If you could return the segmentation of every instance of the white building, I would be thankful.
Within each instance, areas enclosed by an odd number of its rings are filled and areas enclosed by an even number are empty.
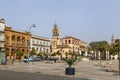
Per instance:
[[[5,38],[4,40],[5,34],[5,30],[4,32],[5,27],[5,23],[4,19],[0,19],[0,48],[4,48],[4,42]]]
[[[5,21],[2,17],[2,19],[0,19],[0,64],[5,64],[6,63],[6,59],[5,46]]]
[[[34,35],[32,35],[30,41],[30,49],[31,51],[33,47],[35,49],[37,54],[39,54],[39,52],[46,52],[44,53],[50,54],[50,40],[47,38]]]

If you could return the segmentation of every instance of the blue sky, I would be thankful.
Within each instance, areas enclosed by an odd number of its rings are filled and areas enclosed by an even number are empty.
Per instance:
[[[53,26],[55,23],[56,22],[60,28],[61,30],[61,36],[63,37],[67,35],[71,35],[76,37],[87,42],[103,40],[110,41],[113,33],[115,36],[115,38],[120,38],[120,0],[0,0],[0,18],[4,18],[6,21],[6,25],[15,28],[23,30],[29,30],[29,28],[32,24],[36,24],[37,27],[36,28],[32,28],[31,31],[34,34],[45,37],[51,38],[52,36],[52,32]]]

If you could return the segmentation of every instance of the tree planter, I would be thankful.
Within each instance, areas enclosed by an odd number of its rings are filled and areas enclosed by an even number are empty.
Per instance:
[[[71,68],[72,65],[76,62],[77,58],[76,54],[74,57],[72,54],[72,56],[65,59],[65,61],[69,66],[69,67],[65,69],[66,76],[67,75],[75,75],[75,68]]]
[[[66,75],[75,75],[75,68],[67,68],[65,69]]]

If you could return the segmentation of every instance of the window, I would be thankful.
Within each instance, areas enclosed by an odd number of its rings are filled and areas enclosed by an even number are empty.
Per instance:
[[[38,52],[38,47],[36,49]]]
[[[42,45],[42,42],[39,43]]]
[[[67,44],[67,40],[65,40],[65,44]]]
[[[13,34],[12,39],[14,42],[15,40],[15,36]]]
[[[25,38],[23,37],[22,39],[22,43],[24,43],[25,42]]]
[[[17,41],[20,41],[20,36],[18,36],[17,39]]]
[[[67,41],[70,43],[68,44],[71,44],[71,40]]]
[[[38,41],[35,42],[38,43]]]
[[[44,44],[45,46],[45,41]]]
[[[40,47],[40,52],[42,52],[42,49]]]
[[[34,43],[34,40],[32,40],[32,43]]]

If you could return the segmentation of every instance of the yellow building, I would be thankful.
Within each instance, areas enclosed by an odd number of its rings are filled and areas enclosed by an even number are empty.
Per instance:
[[[58,24],[54,24],[54,27],[52,33],[51,46],[51,52],[53,53],[58,51],[60,49],[56,48],[59,46],[57,45],[62,45],[62,40],[60,34],[60,28],[56,25]]]
[[[3,44],[5,48],[6,52],[7,58],[11,58],[10,59],[14,56],[12,55],[19,50],[21,50],[23,52],[23,56],[27,55],[28,50],[29,52],[29,47],[28,49],[29,45],[28,46],[29,42],[28,44],[30,38],[30,34],[27,32],[25,32],[17,30],[12,29],[12,28],[5,25],[5,20],[4,19],[0,19],[0,26],[1,24],[0,29],[1,27],[4,31],[4,36],[3,34],[4,38],[4,43]],[[16,55],[15,55],[16,57],[18,56]]]
[[[72,36],[67,36],[63,38],[60,37],[60,28],[55,24],[52,32],[51,47],[52,53],[60,51],[58,52],[62,53],[62,56],[65,57],[71,53],[76,53],[81,55],[83,52],[83,55],[87,56],[87,47],[88,47],[87,43],[83,41]]]

